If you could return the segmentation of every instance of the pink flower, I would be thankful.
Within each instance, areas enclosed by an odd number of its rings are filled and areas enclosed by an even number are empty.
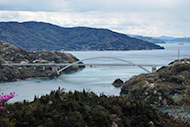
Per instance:
[[[6,109],[6,107],[1,106],[0,109]]]
[[[15,96],[15,94],[14,96],[15,92],[10,92],[12,93],[8,94],[1,93],[0,98],[0,105],[0,109],[6,109],[6,107],[1,106],[2,105]],[[11,112],[7,111],[8,114]],[[18,95],[18,94],[17,93],[17,95]]]

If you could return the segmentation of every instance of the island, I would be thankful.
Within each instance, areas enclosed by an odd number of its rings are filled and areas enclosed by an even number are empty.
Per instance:
[[[45,51],[28,52],[20,48],[14,46],[10,44],[3,41],[0,41],[0,82],[24,80],[34,78],[55,78],[61,76],[59,75],[58,75],[56,71],[52,71],[51,65],[47,67],[39,66],[34,67],[30,66],[12,66],[11,67],[11,63],[22,63],[23,65],[29,63],[44,63],[48,64],[59,63],[72,63],[78,61],[79,61],[76,57],[69,53],[48,51],[44,50]],[[84,66],[72,66],[63,71],[65,72],[63,73],[74,72],[80,70],[84,68]],[[5,63],[10,64],[10,65],[5,66],[5,64],[3,67],[3,63]]]
[[[112,30],[100,28],[80,27],[63,27],[55,25],[49,23],[39,22],[29,21],[31,22],[21,22],[23,23],[15,22],[0,22],[0,39],[15,46],[19,47],[27,51],[43,51],[41,50],[58,51],[62,50],[69,51],[91,51],[118,50],[116,51],[125,50],[144,50],[161,49],[165,48],[153,43],[148,42],[140,39],[132,38],[124,34],[112,31]]]

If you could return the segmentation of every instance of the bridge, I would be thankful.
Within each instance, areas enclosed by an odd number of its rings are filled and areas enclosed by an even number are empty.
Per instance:
[[[56,71],[57,73],[58,74],[59,74],[66,69],[72,66],[93,66],[91,65],[96,66],[136,66],[140,68],[149,73],[151,73],[150,71],[145,68],[146,67],[152,67],[152,73],[155,72],[156,72],[156,68],[159,66],[168,66],[170,65],[154,64],[136,64],[127,60],[113,57],[90,57],[92,58],[88,58],[81,60],[77,61],[73,63],[6,63],[1,65],[8,66],[33,66],[35,70],[36,68],[36,66],[42,66],[44,71],[46,66],[52,67],[52,71]],[[92,60],[93,59],[110,59],[125,62],[121,64],[122,63],[117,64],[119,63],[89,63],[85,64],[85,63],[82,64],[80,63],[88,60]],[[58,67],[62,67],[62,68],[58,70]]]

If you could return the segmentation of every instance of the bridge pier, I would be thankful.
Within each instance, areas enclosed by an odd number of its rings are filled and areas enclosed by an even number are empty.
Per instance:
[[[34,70],[36,70],[36,66],[34,66]]]
[[[58,71],[58,69],[56,65],[52,66],[52,71]]]
[[[152,66],[152,73],[155,73],[156,71],[156,66]]]
[[[43,66],[43,70],[45,70],[45,66]]]

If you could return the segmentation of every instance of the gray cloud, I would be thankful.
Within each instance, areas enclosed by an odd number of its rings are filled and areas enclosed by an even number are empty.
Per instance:
[[[46,12],[53,11],[60,11],[65,9],[63,8],[67,8],[68,4],[63,0],[1,0],[0,3],[0,10],[13,11],[48,11]]]
[[[0,0],[0,21],[29,21],[29,20],[50,22],[51,23],[63,26],[81,26],[100,27],[107,28],[124,33],[137,34],[153,36],[167,35],[170,36],[190,36],[189,28],[190,30],[190,14],[189,16],[190,8],[190,0],[126,0],[64,0]]]

